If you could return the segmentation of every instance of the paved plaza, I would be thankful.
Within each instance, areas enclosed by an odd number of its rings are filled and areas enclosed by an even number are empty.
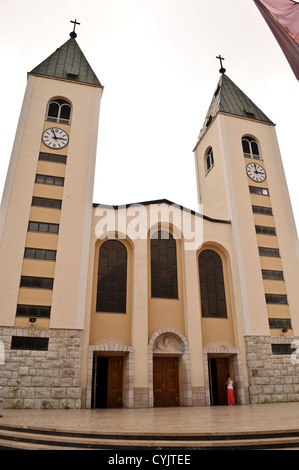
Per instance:
[[[26,428],[35,428],[53,431],[61,431],[114,434],[157,435],[194,435],[210,433],[214,435],[221,433],[256,433],[286,431],[299,431],[299,403],[280,403],[282,404],[249,405],[214,407],[182,407],[135,409],[107,409],[55,410],[7,409],[3,410],[3,416],[0,420],[0,425],[19,426]]]

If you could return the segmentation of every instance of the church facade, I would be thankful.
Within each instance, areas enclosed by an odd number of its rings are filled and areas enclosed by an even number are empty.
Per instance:
[[[222,69],[205,121],[194,149],[195,168],[198,188],[199,213],[167,200],[147,201],[125,206],[104,206],[93,202],[93,187],[100,106],[103,88],[77,43],[75,32],[70,39],[28,74],[28,80],[3,194],[0,217],[0,378],[1,394],[7,408],[70,408],[212,406],[226,405],[225,375],[229,373],[234,380],[236,404],[299,401],[299,381],[296,348],[299,338],[298,239],[273,122],[238,88]]]

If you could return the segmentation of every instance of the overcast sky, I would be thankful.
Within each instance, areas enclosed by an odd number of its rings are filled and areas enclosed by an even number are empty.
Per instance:
[[[101,109],[94,195],[94,202],[109,204],[132,203],[165,198],[197,211],[197,196],[193,150],[219,78],[219,63],[215,57],[220,54],[225,58],[224,65],[229,76],[275,124],[297,227],[299,227],[299,205],[298,83],[278,44],[252,0],[52,0],[48,2],[41,0],[0,0],[1,107],[0,120],[1,155],[0,166],[0,195],[2,192],[27,80],[27,73],[67,41],[73,26],[69,21],[76,19],[82,24],[77,27],[77,42],[104,87]]]

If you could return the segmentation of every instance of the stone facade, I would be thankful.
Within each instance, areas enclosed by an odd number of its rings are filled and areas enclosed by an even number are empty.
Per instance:
[[[0,365],[0,384],[1,388],[0,395],[5,401],[5,408],[58,409],[64,408],[77,409],[81,408],[80,367],[82,330],[46,329],[32,327],[28,328],[0,327],[0,341],[4,351]],[[11,349],[12,337],[49,338],[47,350]]]
[[[296,354],[296,342],[299,342],[299,338],[287,336],[249,336],[245,338],[247,350],[247,362],[249,377],[249,395],[251,404],[284,402],[299,401],[299,363]],[[290,345],[294,348],[290,354],[272,354],[272,344]]]

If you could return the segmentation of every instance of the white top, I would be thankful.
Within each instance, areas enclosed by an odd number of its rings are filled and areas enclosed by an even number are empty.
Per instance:
[[[230,380],[227,386],[228,389],[233,389],[233,382],[234,381]]]

